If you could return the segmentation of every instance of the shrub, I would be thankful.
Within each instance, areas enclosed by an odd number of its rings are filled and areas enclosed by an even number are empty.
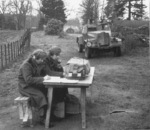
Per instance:
[[[63,23],[59,20],[55,19],[52,19],[48,20],[48,22],[46,26],[45,33],[45,34],[50,35],[58,35],[61,31],[62,33],[63,27]]]
[[[141,34],[149,35],[149,21],[135,20],[130,20],[132,21],[128,20],[115,20],[114,19],[113,24],[111,28],[112,32],[117,32],[121,30],[125,27],[125,28],[129,28],[128,31],[130,29],[135,30],[136,33]]]
[[[125,52],[128,52],[135,48],[140,46],[141,47],[147,47],[148,45],[147,37],[149,34],[149,28],[148,21],[139,21],[135,20],[131,21],[127,20],[116,20],[118,21],[114,21],[114,22],[111,29],[112,29],[113,35],[114,36],[118,36],[116,37],[122,38],[124,44]]]

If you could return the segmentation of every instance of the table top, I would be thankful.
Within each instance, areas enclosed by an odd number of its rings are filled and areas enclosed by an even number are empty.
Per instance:
[[[90,73],[89,74],[85,79],[81,80],[69,79],[57,77],[52,77],[52,78],[48,80],[44,80],[43,83],[45,85],[47,86],[45,87],[57,87],[55,86],[60,87],[62,86],[67,87],[88,87],[92,84],[94,75],[95,67],[91,67],[90,69]]]

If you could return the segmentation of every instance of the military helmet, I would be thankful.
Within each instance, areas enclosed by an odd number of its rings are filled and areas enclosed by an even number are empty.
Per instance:
[[[60,49],[58,46],[55,46],[51,47],[49,51],[49,55],[52,55],[50,56],[55,55],[60,55],[61,51],[61,47]]]
[[[36,50],[32,53],[30,57],[31,57],[38,60],[39,59],[45,59],[47,56],[46,52],[43,51],[45,50],[39,49]]]

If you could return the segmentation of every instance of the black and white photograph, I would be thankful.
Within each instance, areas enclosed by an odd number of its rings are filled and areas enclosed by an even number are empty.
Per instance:
[[[150,0],[0,0],[0,130],[150,130],[150,39]]]

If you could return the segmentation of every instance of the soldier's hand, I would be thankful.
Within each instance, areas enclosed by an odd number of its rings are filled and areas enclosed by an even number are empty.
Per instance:
[[[44,78],[44,80],[48,80],[52,78],[48,75],[47,74]]]

